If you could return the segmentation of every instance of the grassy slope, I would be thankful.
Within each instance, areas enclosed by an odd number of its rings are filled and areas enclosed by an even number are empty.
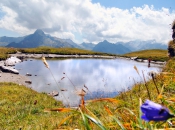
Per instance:
[[[7,58],[8,56],[8,54],[12,53],[16,53],[16,49],[12,48],[10,48],[0,47],[0,60],[3,60]]]
[[[18,128],[26,129],[30,129],[28,128],[35,129],[35,130],[40,128],[41,127],[47,129],[52,129],[56,127],[56,125],[60,120],[61,119],[57,117],[65,117],[61,114],[57,113],[44,113],[44,108],[49,108],[62,107],[62,103],[59,102],[55,100],[51,97],[46,94],[42,93],[38,93],[29,88],[28,88],[11,83],[0,83],[0,128],[1,130],[6,129],[20,129]]]
[[[27,53],[36,53],[36,54],[38,53],[43,54],[41,53],[48,54],[53,54],[68,55],[72,55],[70,54],[74,55],[78,54],[83,55],[113,55],[111,54],[103,53],[91,51],[90,50],[86,50],[75,48],[59,48],[43,47],[39,47],[37,48],[21,49],[19,49],[20,52]]]
[[[77,55],[75,54],[84,55],[110,55],[112,56],[113,54],[102,53],[98,52],[94,52],[89,50],[85,50],[74,48],[56,48],[46,47],[30,48],[21,49],[17,48],[10,48],[0,47],[0,60],[5,60],[8,56],[8,54],[17,53],[15,52],[19,51],[23,53],[28,53],[43,54],[41,53],[46,54],[52,54],[67,55]]]
[[[137,57],[142,59],[146,59],[151,58],[152,60],[159,61],[164,61],[168,60],[168,54],[167,50],[157,50],[159,49],[155,50],[156,49],[152,50],[146,50],[134,52],[128,53],[123,55],[123,56],[130,57]]]

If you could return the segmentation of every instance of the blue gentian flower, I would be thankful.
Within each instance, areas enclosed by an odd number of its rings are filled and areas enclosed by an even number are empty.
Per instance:
[[[141,118],[146,121],[165,121],[170,118],[175,116],[173,114],[172,116],[169,112],[168,108],[165,107],[159,104],[153,102],[149,100],[146,100],[144,104],[142,104],[141,109],[142,113],[142,117]]]

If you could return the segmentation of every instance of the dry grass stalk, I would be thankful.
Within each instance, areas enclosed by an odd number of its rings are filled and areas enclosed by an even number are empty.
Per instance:
[[[44,56],[43,55],[42,60],[45,65],[47,69],[48,68],[52,76],[55,81],[55,82],[60,90],[60,93],[62,89],[60,88],[51,70],[50,69],[48,64]],[[69,102],[63,93],[62,94],[63,96],[67,102],[69,107],[70,107]]]
[[[43,63],[45,64],[46,68],[49,68],[49,66],[44,56],[42,58]]]
[[[127,130],[133,130],[133,127],[132,129],[131,123],[124,123],[123,125],[126,129]]]
[[[160,94],[158,87],[155,81],[155,76],[154,78],[155,75],[152,71],[151,75],[152,79],[157,91],[158,95]]]
[[[89,102],[91,102],[104,101],[106,101],[117,104],[119,103],[119,100],[111,98],[101,98],[97,99],[94,99]]]
[[[77,96],[78,95],[81,96],[85,96],[86,95],[86,91],[82,89],[78,91],[76,91]]]
[[[72,110],[69,108],[54,108],[52,109],[45,109],[44,112],[56,111],[61,112],[68,112]]]
[[[164,84],[161,89],[161,91],[159,95],[158,94],[158,99],[161,99],[162,98],[162,94],[165,86]]]
[[[76,94],[80,96],[81,96],[81,101],[80,105],[79,105],[81,109],[84,109],[85,107],[85,103],[84,96],[86,95],[86,91],[82,89],[80,91],[76,91]]]
[[[84,87],[88,90],[89,90],[87,86],[85,84]]]
[[[104,107],[106,111],[109,115],[113,115],[113,114],[109,108],[107,107],[109,106],[104,106]]]
[[[62,73],[65,75],[66,75],[66,76],[70,82],[73,86],[75,90],[77,90],[75,86],[68,76],[67,77],[66,73]]]
[[[148,94],[149,99],[151,100],[151,98],[148,86],[146,82],[146,80],[143,72],[142,70],[143,77],[145,84],[146,89]]]
[[[140,75],[138,70],[136,66],[134,66],[134,68],[138,74],[139,75]]]

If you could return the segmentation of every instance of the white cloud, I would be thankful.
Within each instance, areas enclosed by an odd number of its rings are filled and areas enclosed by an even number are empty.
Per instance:
[[[134,7],[132,9],[124,10],[117,8],[107,8],[102,6],[98,3],[94,4],[89,0],[48,0],[33,0],[29,1],[23,0],[1,0],[0,5],[0,9],[6,14],[0,20],[0,28],[4,28],[13,31],[15,31],[22,35],[27,35],[34,32],[37,29],[43,29],[45,32],[60,38],[69,38],[77,42],[92,42],[96,43],[105,40],[107,40],[114,43],[118,41],[143,40],[150,40],[154,39],[158,42],[164,43],[166,44],[171,38],[171,29],[169,24],[171,24],[175,17],[175,11],[171,12],[166,8],[162,7],[162,10],[157,10],[152,6]],[[81,34],[83,41],[77,41],[76,36],[74,36],[75,32],[77,34]]]

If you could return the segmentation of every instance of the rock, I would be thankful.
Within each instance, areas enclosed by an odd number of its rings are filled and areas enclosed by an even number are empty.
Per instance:
[[[4,66],[4,61],[0,61],[0,66]]]
[[[166,62],[156,61],[155,64],[163,65],[167,63]]]
[[[21,52],[17,51],[16,54],[23,54]]]
[[[61,89],[61,91],[67,91],[67,89]]]
[[[147,60],[143,60],[144,63],[145,61],[145,63],[149,61]]]
[[[17,63],[20,63],[22,61],[16,57],[12,57],[8,58],[7,60],[5,60],[4,64],[7,66],[13,66]]]
[[[25,81],[25,83],[32,84],[32,81]]]
[[[138,58],[136,57],[130,57],[131,60],[136,60]]]
[[[18,70],[15,69],[11,67],[5,66],[0,66],[0,68],[2,71],[3,72],[7,72],[17,74],[19,74]]]
[[[54,96],[52,97],[57,96],[59,95],[59,92],[55,91],[50,92],[52,93],[48,93],[49,96]]]
[[[32,76],[32,74],[26,73],[26,76]]]
[[[143,62],[143,59],[136,59],[136,61]]]
[[[2,71],[3,72],[7,72],[15,74],[19,74],[18,70],[15,69],[9,66],[13,66],[17,63],[21,62],[21,60],[13,56],[7,59],[8,60],[2,61],[0,63],[0,68]]]

